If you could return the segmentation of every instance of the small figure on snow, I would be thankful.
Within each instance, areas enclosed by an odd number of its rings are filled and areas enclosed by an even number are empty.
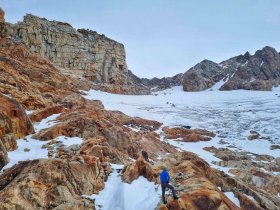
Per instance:
[[[167,202],[165,198],[165,189],[167,188],[171,189],[172,193],[174,199],[177,200],[179,198],[176,194],[173,186],[169,184],[170,180],[170,176],[166,168],[167,167],[164,167],[162,172],[160,174],[160,178],[162,191],[162,195],[163,203],[166,204]]]

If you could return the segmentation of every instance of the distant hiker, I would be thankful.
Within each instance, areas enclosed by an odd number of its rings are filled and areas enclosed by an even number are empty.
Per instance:
[[[160,174],[160,178],[162,191],[162,195],[163,203],[166,204],[167,202],[165,198],[165,189],[168,188],[172,190],[172,194],[174,199],[177,200],[178,198],[175,193],[174,187],[169,184],[170,180],[170,176],[166,168],[167,167],[164,167],[162,172]]]

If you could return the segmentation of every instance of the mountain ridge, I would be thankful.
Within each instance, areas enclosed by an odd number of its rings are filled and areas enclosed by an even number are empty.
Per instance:
[[[180,85],[183,86],[184,91],[189,92],[200,91],[209,89],[217,83],[217,82],[224,81],[224,83],[219,90],[235,90],[239,89],[254,90],[270,90],[274,87],[280,85],[280,64],[279,60],[280,56],[278,52],[272,47],[266,46],[259,50],[257,50],[252,56],[248,51],[243,54],[238,55],[217,63],[207,59],[205,59],[195,65],[183,73],[176,74],[176,76],[164,78],[142,79],[142,82],[148,86],[156,90],[161,90]]]

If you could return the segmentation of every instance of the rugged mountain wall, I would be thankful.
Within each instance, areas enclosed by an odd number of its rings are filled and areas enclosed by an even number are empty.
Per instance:
[[[85,77],[93,81],[101,83],[107,83],[126,84],[128,71],[125,59],[125,50],[123,45],[91,30],[80,29],[76,30],[69,24],[56,21],[49,21],[44,18],[40,18],[31,14],[27,14],[22,21],[14,25],[7,23],[3,33],[8,37],[18,41],[22,41],[29,47],[31,51],[50,61],[64,73],[70,74],[79,77]]]
[[[221,87],[221,90],[248,89],[246,90],[271,90],[273,86],[278,86],[280,83],[280,56],[278,52],[273,48],[269,47],[266,47],[261,50],[256,51],[254,55],[248,57],[243,64],[238,66],[233,76],[229,78],[227,82]]]
[[[23,21],[16,24],[5,23],[4,14],[3,9],[0,13],[0,36],[12,39],[13,41],[25,43],[31,52],[48,60],[64,74],[71,76],[73,78],[86,79],[95,83],[97,89],[101,89],[107,91],[119,93],[137,94],[142,93],[147,93],[150,91],[141,84],[135,83],[135,81],[129,81],[128,70],[126,62],[126,55],[124,45],[106,37],[105,35],[101,35],[94,31],[86,29],[74,29],[70,24],[57,21],[52,21],[29,14],[24,17]]]
[[[183,81],[183,87],[185,91],[199,91],[207,89],[212,87],[216,83],[222,80],[225,82],[220,88],[220,90],[234,90],[238,89],[257,90],[271,90],[273,86],[278,86],[280,83],[280,55],[274,48],[266,47],[261,50],[256,51],[255,55],[251,55],[247,52],[243,55],[236,56],[220,63],[220,64],[205,60],[193,67],[184,74]]]

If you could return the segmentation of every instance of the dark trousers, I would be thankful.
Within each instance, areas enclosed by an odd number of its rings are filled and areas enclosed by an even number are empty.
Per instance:
[[[174,187],[167,183],[161,183],[162,193],[162,198],[164,202],[165,200],[165,189],[167,188],[171,189],[173,197],[177,197],[176,196],[175,192]]]

